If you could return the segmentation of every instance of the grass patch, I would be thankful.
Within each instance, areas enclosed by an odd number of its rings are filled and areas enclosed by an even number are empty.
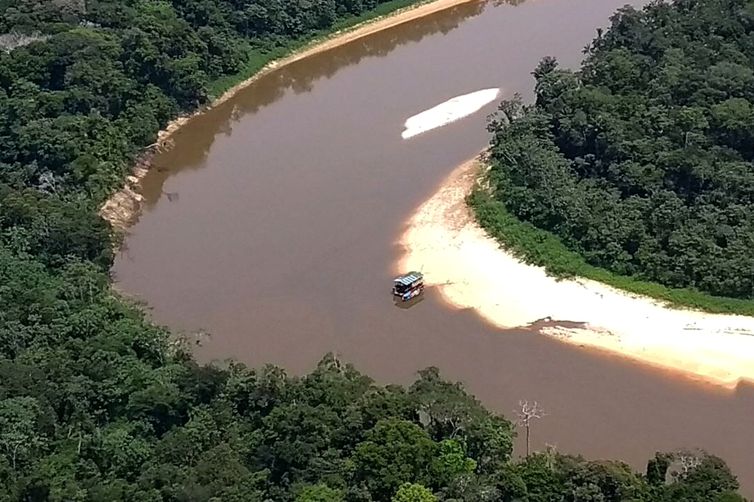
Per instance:
[[[549,274],[559,278],[580,277],[597,281],[628,292],[657,299],[673,307],[690,308],[712,313],[736,314],[754,316],[754,301],[712,296],[693,289],[681,289],[671,288],[658,284],[616,274],[588,264],[581,255],[567,248],[555,234],[538,228],[527,222],[523,222],[507,211],[503,204],[494,200],[489,194],[477,188],[468,198],[468,202],[481,226],[491,235],[522,261],[545,268]]]
[[[245,66],[235,74],[222,77],[210,83],[208,87],[209,94],[213,99],[218,97],[236,85],[252,77],[270,63],[293,54],[298,51],[313,46],[345,31],[350,30],[366,22],[371,21],[394,14],[408,8],[413,8],[422,4],[429,3],[434,0],[394,0],[380,4],[374,9],[363,13],[357,16],[353,16],[336,21],[330,28],[313,33],[308,36],[291,41],[283,45],[278,45],[273,49],[261,51],[257,48],[249,49],[249,58]]]

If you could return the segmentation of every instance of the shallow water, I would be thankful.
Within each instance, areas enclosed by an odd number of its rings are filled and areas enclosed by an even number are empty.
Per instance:
[[[405,141],[400,136],[406,119],[443,101],[479,89],[500,87],[502,98],[517,92],[530,99],[533,80],[530,73],[542,56],[554,55],[566,66],[577,66],[586,43],[625,0],[532,0],[516,6],[492,2],[470,3],[408,23],[284,67],[260,80],[223,105],[192,121],[175,136],[175,148],[159,157],[145,181],[146,208],[113,268],[119,288],[150,303],[155,320],[177,330],[210,332],[195,352],[204,362],[232,357],[253,365],[274,362],[298,374],[312,368],[325,352],[334,351],[380,381],[408,383],[420,368],[436,364],[448,378],[460,380],[492,409],[511,415],[519,399],[539,400],[549,414],[533,428],[533,445],[553,444],[563,451],[579,451],[588,456],[622,458],[640,468],[655,451],[698,445],[724,457],[741,477],[749,493],[754,493],[754,439],[747,424],[754,411],[754,392],[748,386],[731,395],[620,359],[567,346],[530,333],[502,333],[484,324],[473,312],[449,310],[431,289],[412,309],[396,309],[390,298],[390,282],[400,250],[395,243],[411,213],[454,167],[486,146],[485,116],[496,108],[492,103],[474,115]]]

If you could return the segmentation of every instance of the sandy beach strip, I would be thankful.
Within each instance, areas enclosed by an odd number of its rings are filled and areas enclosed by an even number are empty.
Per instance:
[[[136,164],[121,189],[108,198],[101,207],[99,213],[106,220],[117,230],[124,231],[137,219],[141,206],[140,183],[149,170],[152,153],[159,151],[169,145],[171,136],[194,117],[227,101],[254,82],[275,70],[297,61],[351,42],[370,35],[456,6],[482,0],[435,0],[428,2],[419,2],[415,5],[400,9],[385,16],[375,18],[341,31],[335,32],[323,39],[314,40],[310,45],[288,56],[271,62],[254,75],[229,89],[219,97],[206,106],[190,114],[177,117],[158,133],[157,141],[148,150]]]
[[[428,286],[436,286],[446,301],[459,308],[472,308],[492,324],[501,328],[527,327],[543,318],[552,320],[538,329],[540,333],[568,343],[605,351],[655,366],[677,371],[690,377],[732,389],[742,380],[754,382],[754,318],[741,316],[710,314],[694,311],[668,308],[651,299],[630,294],[591,280],[559,280],[547,275],[543,268],[524,264],[504,249],[477,224],[465,200],[480,174],[481,160],[475,159],[457,168],[442,184],[438,191],[412,214],[400,242],[406,252],[396,265],[396,272],[422,269]]]
[[[404,130],[401,135],[402,139],[409,139],[421,134],[463,119],[475,113],[496,99],[500,92],[499,87],[481,90],[451,98],[431,108],[410,117],[404,122]]]

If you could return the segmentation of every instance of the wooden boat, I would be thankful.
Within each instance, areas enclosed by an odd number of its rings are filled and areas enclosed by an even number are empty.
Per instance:
[[[413,271],[406,274],[396,277],[393,282],[392,294],[402,302],[406,302],[422,294],[424,287],[423,273],[419,272]]]

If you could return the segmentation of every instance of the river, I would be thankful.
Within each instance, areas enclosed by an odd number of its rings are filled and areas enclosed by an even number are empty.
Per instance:
[[[234,358],[253,366],[274,362],[293,373],[307,372],[330,350],[381,382],[411,383],[418,369],[435,364],[448,379],[459,380],[489,407],[512,417],[519,399],[538,400],[548,414],[533,426],[533,446],[554,445],[560,450],[598,458],[621,458],[641,470],[655,451],[700,446],[727,459],[749,494],[754,494],[754,438],[748,424],[754,410],[754,389],[744,386],[730,393],[618,358],[571,347],[529,332],[500,332],[485,324],[473,312],[451,310],[431,291],[411,309],[395,308],[389,293],[394,264],[401,252],[396,243],[407,218],[449,172],[486,146],[485,116],[496,109],[493,103],[473,116],[409,140],[400,139],[405,119],[452,97],[485,88],[500,87],[503,98],[517,93],[532,98],[532,70],[543,55],[556,56],[563,66],[576,67],[590,38],[626,0],[532,0],[514,5],[501,2],[472,2],[416,20],[287,65],[260,79],[228,101],[191,121],[174,136],[174,147],[158,157],[144,181],[145,208],[140,220],[133,226],[113,269],[118,288],[148,303],[155,321],[178,331],[211,333],[195,349],[202,362]]]

